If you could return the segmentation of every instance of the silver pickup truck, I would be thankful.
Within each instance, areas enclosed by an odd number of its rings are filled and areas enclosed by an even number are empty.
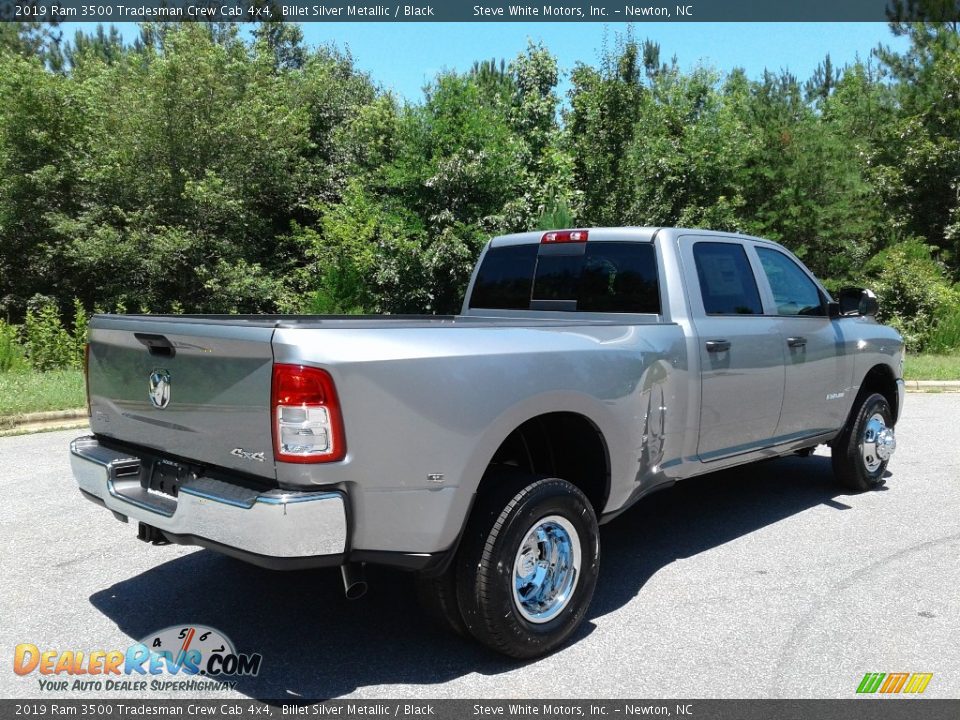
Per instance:
[[[460,316],[95,316],[90,327],[86,380],[92,433],[71,444],[72,469],[83,494],[124,521],[136,520],[142,541],[199,545],[273,569],[340,565],[349,597],[364,592],[363,564],[380,563],[416,571],[425,608],[449,628],[514,657],[536,657],[560,646],[583,620],[595,589],[600,555],[598,527],[653,491],[704,473],[831,444],[835,475],[847,488],[861,492],[880,485],[895,444],[894,429],[904,398],[902,338],[875,320],[876,300],[868,290],[846,289],[835,300],[797,258],[774,242],[734,234],[669,228],[597,228],[507,235],[489,241],[474,271]]]

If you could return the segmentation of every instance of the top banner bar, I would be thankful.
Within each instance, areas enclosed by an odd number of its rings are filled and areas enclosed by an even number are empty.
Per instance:
[[[130,0],[0,0],[0,22],[35,21],[85,22],[192,21],[389,22],[769,22],[886,22],[894,20],[960,21],[960,3],[937,0],[688,0],[411,0],[404,2],[389,0]]]

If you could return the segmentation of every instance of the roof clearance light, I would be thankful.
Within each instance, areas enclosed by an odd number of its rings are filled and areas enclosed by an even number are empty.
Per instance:
[[[586,242],[588,238],[588,231],[584,230],[565,230],[563,231],[553,231],[545,233],[541,239],[541,244],[570,243]]]

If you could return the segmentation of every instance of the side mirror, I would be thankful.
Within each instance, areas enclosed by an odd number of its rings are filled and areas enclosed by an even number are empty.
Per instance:
[[[859,316],[875,316],[878,311],[878,302],[875,294],[868,289],[856,287],[844,287],[839,290],[836,303],[831,303],[828,309],[831,317]]]
[[[875,317],[878,312],[878,300],[875,294],[870,289],[864,289],[860,300],[859,309],[860,315],[864,316]]]

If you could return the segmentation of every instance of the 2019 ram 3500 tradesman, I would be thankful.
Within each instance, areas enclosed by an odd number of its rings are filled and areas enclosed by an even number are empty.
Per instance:
[[[854,491],[879,486],[895,444],[894,427],[904,399],[902,338],[874,320],[876,301],[868,291],[842,292],[838,303],[795,257],[774,242],[733,234],[669,228],[597,228],[497,236],[483,249],[459,316],[315,317],[269,316],[96,316],[91,323],[87,377],[92,435],[72,442],[72,468],[83,493],[121,518],[138,520],[141,539],[201,545],[268,567],[342,566],[348,595],[360,592],[362,563],[385,563],[418,571],[423,601],[447,626],[514,657],[534,657],[560,646],[581,622],[593,596],[600,555],[598,527],[656,488],[719,469],[830,444],[837,478]]]

